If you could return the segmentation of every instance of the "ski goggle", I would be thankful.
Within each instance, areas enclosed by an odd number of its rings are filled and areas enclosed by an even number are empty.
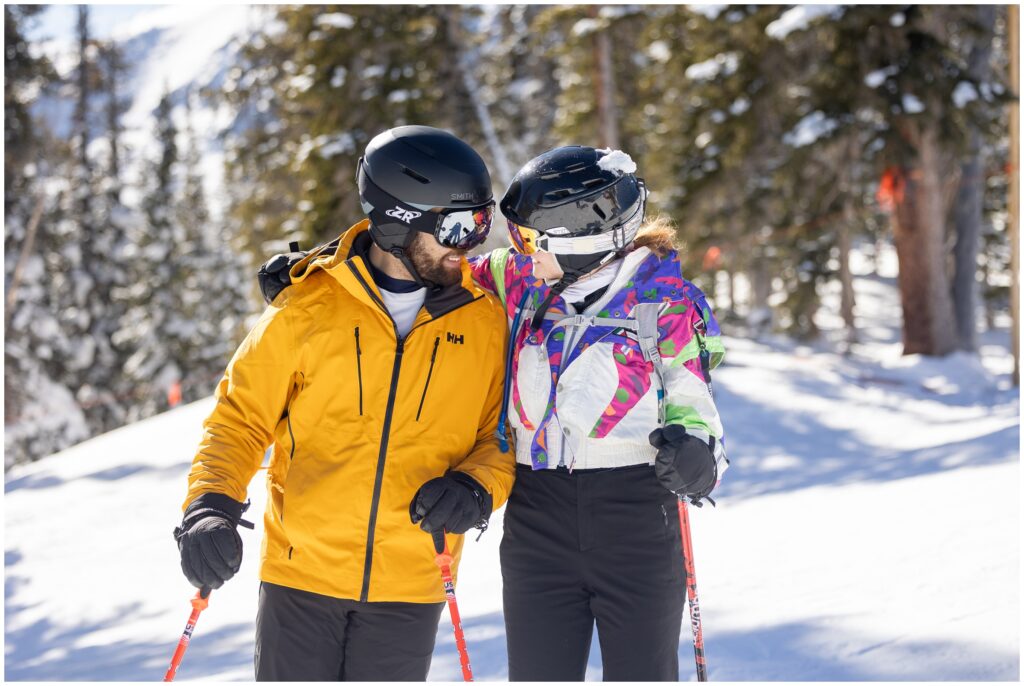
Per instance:
[[[470,249],[483,243],[490,231],[495,205],[493,201],[481,207],[466,209],[451,209],[441,212],[433,233],[437,241],[445,247],[461,249]]]
[[[520,225],[508,219],[508,225],[511,242],[517,251],[524,254],[532,254],[540,250],[563,255],[587,255],[607,251],[620,250],[635,238],[644,218],[644,200],[647,195],[643,194],[634,204],[627,219],[601,233],[582,236],[571,236],[568,227],[554,227],[543,231]]]
[[[468,250],[483,243],[490,231],[495,205],[493,199],[475,207],[457,208],[436,206],[400,201],[376,185],[365,172],[361,157],[357,170],[357,182],[364,211],[381,222],[403,225],[413,230],[431,234],[444,247]]]

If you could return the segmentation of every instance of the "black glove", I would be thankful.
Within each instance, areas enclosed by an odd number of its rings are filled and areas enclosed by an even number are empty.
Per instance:
[[[444,476],[433,479],[425,483],[417,492],[410,504],[410,517],[413,524],[420,523],[420,528],[429,533],[444,531],[461,535],[474,526],[485,530],[492,507],[492,497],[479,483],[465,473],[457,471],[450,471]]]
[[[717,483],[717,465],[711,449],[703,440],[687,434],[685,427],[678,425],[669,425],[652,432],[649,437],[650,444],[658,449],[655,465],[655,470],[658,480],[664,487],[680,496],[685,496],[694,504],[699,505],[701,500],[709,495]]]
[[[239,570],[242,559],[242,541],[236,530],[238,523],[253,529],[253,524],[241,519],[241,515],[248,507],[248,503],[242,504],[225,495],[218,493],[204,493],[195,499],[186,509],[181,526],[175,528],[174,535],[180,552],[182,569],[188,581],[208,595],[209,589],[219,588]]]
[[[305,257],[308,253],[298,250],[298,244],[293,242],[289,245],[291,252],[275,255],[261,266],[258,273],[259,287],[268,305],[285,288],[291,284],[290,269]]]

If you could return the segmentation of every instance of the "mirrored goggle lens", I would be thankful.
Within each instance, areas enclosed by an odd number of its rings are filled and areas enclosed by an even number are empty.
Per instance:
[[[442,216],[435,231],[435,236],[439,243],[447,247],[467,249],[477,246],[485,241],[490,229],[495,205],[491,203],[483,207],[471,209],[451,211]]]
[[[539,248],[538,242],[542,235],[539,231],[531,228],[519,225],[509,220],[508,222],[510,238],[513,245],[518,252],[525,254],[534,254]]]

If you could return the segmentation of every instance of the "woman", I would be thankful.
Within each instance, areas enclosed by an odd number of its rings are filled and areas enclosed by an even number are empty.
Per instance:
[[[469,261],[477,282],[500,297],[511,326],[500,441],[507,450],[506,422],[512,426],[517,465],[516,478],[505,513],[501,555],[510,680],[583,681],[595,622],[601,647],[605,680],[678,681],[678,647],[685,593],[677,498],[683,497],[700,506],[726,468],[722,425],[711,393],[710,372],[723,358],[720,330],[701,291],[682,277],[672,226],[660,219],[644,223],[646,188],[629,156],[621,152],[568,145],[540,155],[518,171],[501,203],[515,250],[500,249]],[[268,301],[288,282],[291,266],[303,253],[268,261],[261,273],[261,286]]]
[[[505,408],[515,436],[516,480],[506,509],[501,554],[510,680],[583,680],[596,621],[606,680],[678,681],[678,647],[685,591],[676,498],[685,496],[697,504],[712,491],[726,465],[722,426],[712,397],[709,373],[724,355],[719,328],[701,291],[683,278],[672,228],[662,219],[643,224],[647,191],[631,159],[623,152],[572,146],[550,150],[528,163],[514,178],[501,203],[516,251],[498,250],[470,261],[477,281],[501,297],[511,324]]]

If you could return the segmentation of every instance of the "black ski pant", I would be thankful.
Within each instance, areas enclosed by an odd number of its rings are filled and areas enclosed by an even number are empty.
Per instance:
[[[657,482],[653,467],[644,465],[604,470],[577,470],[570,474],[565,468],[534,471],[517,464],[516,479],[504,516],[504,533],[500,549],[510,681],[584,681],[595,622],[597,628],[605,681],[678,681],[678,644],[685,596],[684,574],[676,497]]]
[[[429,670],[439,621],[444,603],[361,602],[334,598],[264,582],[260,586],[259,605],[256,628],[255,671],[257,681],[425,681]]]

